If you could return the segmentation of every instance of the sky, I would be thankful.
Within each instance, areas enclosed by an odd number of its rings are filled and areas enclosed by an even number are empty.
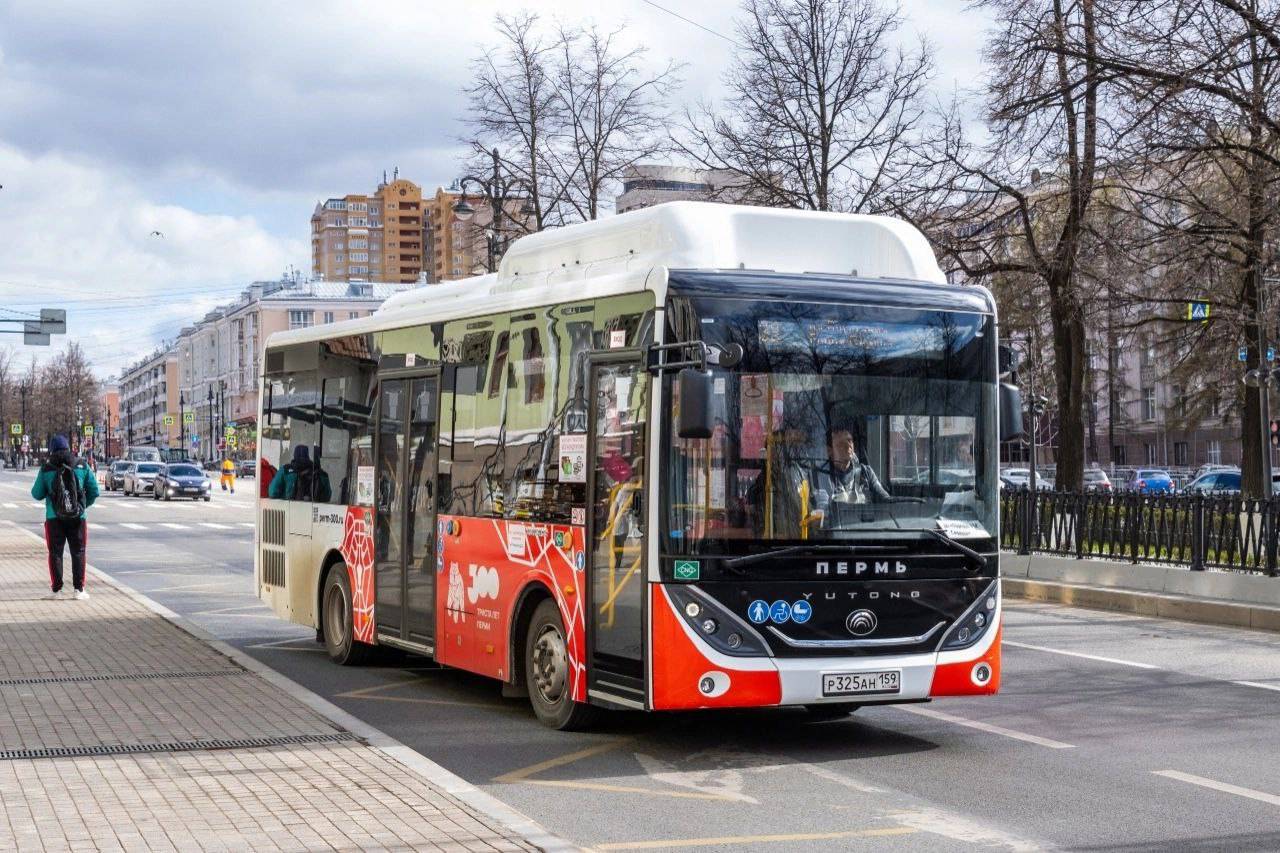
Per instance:
[[[315,202],[329,196],[372,191],[385,168],[431,189],[451,182],[458,172],[469,60],[494,39],[493,15],[524,8],[569,24],[592,21],[607,29],[622,27],[626,44],[645,46],[655,68],[671,60],[687,64],[674,107],[717,98],[730,58],[739,0],[614,0],[610,4],[572,0],[442,2],[438,0],[247,2],[0,0],[0,234],[0,318],[54,306],[68,310],[68,332],[52,349],[76,339],[102,377],[117,373],[254,280],[275,278],[291,267],[309,273],[309,218]],[[968,9],[968,0],[900,0],[907,22],[904,37],[920,31],[936,46],[938,96],[975,85],[981,76],[980,51],[988,13]],[[50,349],[17,347],[21,363]]]

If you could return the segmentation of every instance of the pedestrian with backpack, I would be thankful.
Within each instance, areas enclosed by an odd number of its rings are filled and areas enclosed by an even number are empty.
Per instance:
[[[85,512],[97,499],[99,490],[96,478],[84,461],[72,456],[66,436],[56,435],[50,440],[48,460],[42,465],[31,490],[32,498],[45,501],[46,518],[44,528],[47,547],[51,592],[46,598],[61,599],[64,582],[63,561],[64,546],[71,551],[74,598],[84,600],[90,598],[85,588],[86,551],[88,534]]]

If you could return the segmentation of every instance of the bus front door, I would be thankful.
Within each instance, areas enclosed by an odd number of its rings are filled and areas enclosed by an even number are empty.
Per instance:
[[[591,502],[588,536],[590,557],[588,639],[588,695],[628,707],[645,707],[644,657],[645,573],[645,471],[648,422],[648,375],[636,355],[610,355],[591,361],[588,489]]]
[[[431,650],[434,642],[435,561],[435,526],[439,389],[438,373],[423,375],[399,375],[382,379],[379,397],[378,441],[376,452],[376,623],[379,637]]]

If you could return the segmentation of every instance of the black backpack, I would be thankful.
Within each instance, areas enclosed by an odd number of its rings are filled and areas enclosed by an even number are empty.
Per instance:
[[[50,490],[50,501],[57,518],[68,521],[79,520],[85,509],[85,496],[82,484],[71,464],[63,463],[54,468],[54,478]]]
[[[313,498],[313,466],[307,466],[305,467],[295,467],[295,480],[293,494],[290,499],[298,501],[311,501]]]

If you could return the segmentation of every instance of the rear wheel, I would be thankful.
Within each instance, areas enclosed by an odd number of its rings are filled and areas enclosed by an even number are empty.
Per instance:
[[[323,598],[322,615],[326,650],[331,660],[342,665],[360,665],[366,661],[373,649],[369,645],[356,641],[353,635],[352,598],[346,563],[339,562],[333,565],[327,575]]]
[[[567,731],[587,729],[597,719],[599,709],[583,703],[575,702],[571,697],[571,673],[567,649],[566,634],[558,607],[552,599],[546,599],[539,604],[534,612],[526,638],[525,649],[525,674],[528,692],[534,711],[540,722],[554,729]]]

